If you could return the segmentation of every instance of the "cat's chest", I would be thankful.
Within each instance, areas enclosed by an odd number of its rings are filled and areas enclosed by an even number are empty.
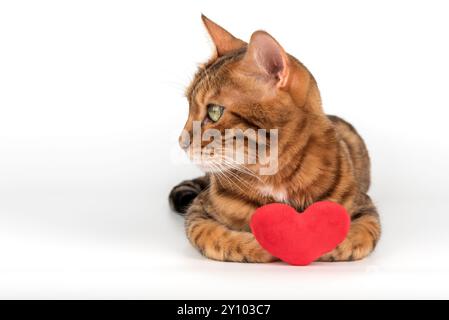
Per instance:
[[[268,203],[275,202],[287,204],[293,207],[297,210],[301,212],[311,203],[309,199],[310,198],[307,194],[303,194],[299,192],[293,193],[287,191],[287,189],[265,185],[263,186],[257,187],[258,194],[265,200],[269,199]]]
[[[273,198],[276,202],[288,203],[289,201],[289,197],[287,192],[285,188],[276,188],[272,186],[266,185],[262,185],[264,186],[259,186],[257,189],[261,196]]]

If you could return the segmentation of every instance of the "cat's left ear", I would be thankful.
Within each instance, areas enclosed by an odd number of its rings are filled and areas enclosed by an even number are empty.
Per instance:
[[[289,64],[289,58],[287,54],[277,41],[265,31],[256,31],[251,37],[247,52],[244,58],[243,62],[253,70],[270,81],[275,81],[277,88],[284,88],[288,86],[290,71]]]
[[[235,37],[230,33],[226,30],[211,20],[206,17],[207,16],[202,15],[201,17],[204,24],[215,46],[216,52],[216,56],[217,58],[221,56],[225,55],[230,52],[237,50],[246,46],[246,42]]]

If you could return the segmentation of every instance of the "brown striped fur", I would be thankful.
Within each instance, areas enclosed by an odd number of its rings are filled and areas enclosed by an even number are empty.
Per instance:
[[[257,207],[274,202],[286,202],[301,212],[316,201],[327,200],[338,202],[346,208],[352,220],[348,237],[334,250],[321,257],[320,261],[346,261],[362,259],[372,252],[380,236],[380,222],[376,209],[367,193],[370,182],[370,162],[365,144],[352,125],[335,116],[326,116],[322,110],[319,91],[313,76],[298,60],[278,49],[281,55],[285,54],[284,67],[273,81],[255,70],[249,57],[259,37],[268,37],[261,41],[276,41],[260,30],[254,34],[248,45],[206,18],[202,18],[214,42],[216,50],[212,59],[200,68],[187,91],[190,109],[185,129],[190,132],[192,128],[192,121],[205,119],[207,104],[213,102],[225,106],[225,113],[217,123],[204,123],[204,129],[214,128],[222,131],[227,128],[275,128],[279,129],[279,171],[273,176],[261,176],[257,179],[240,171],[232,172],[231,180],[223,179],[213,173],[197,179],[181,183],[172,190],[170,198],[173,209],[186,214],[185,226],[188,239],[202,254],[209,258],[224,261],[257,262],[268,262],[276,260],[257,243],[249,228],[249,222],[252,214]]]

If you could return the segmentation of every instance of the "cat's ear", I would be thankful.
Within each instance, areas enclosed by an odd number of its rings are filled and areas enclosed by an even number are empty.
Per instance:
[[[215,46],[217,58],[218,57],[222,56],[230,52],[241,48],[246,46],[246,42],[243,41],[235,37],[223,28],[203,15],[201,15],[202,20]]]
[[[244,61],[247,64],[253,69],[257,70],[261,75],[266,77],[267,79],[276,81],[277,87],[282,88],[287,86],[289,79],[289,59],[287,54],[277,41],[265,31],[255,31],[252,35]]]

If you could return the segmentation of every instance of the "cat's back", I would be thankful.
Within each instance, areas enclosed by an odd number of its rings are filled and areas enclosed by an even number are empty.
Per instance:
[[[356,177],[362,192],[367,192],[370,185],[370,161],[369,154],[363,139],[351,124],[338,116],[328,115],[328,117],[334,125],[336,129],[338,138],[347,146],[354,168]]]

